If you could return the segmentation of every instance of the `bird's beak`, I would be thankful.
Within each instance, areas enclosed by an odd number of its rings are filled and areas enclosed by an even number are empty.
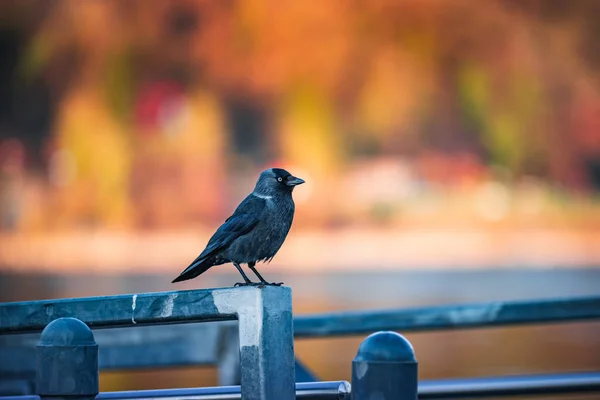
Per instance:
[[[292,187],[305,183],[305,182],[303,179],[292,176],[290,176],[287,180],[286,185]]]

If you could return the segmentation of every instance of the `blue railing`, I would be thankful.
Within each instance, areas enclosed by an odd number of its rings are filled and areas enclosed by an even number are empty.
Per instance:
[[[239,350],[242,397],[249,399],[284,399],[293,397],[295,377],[294,366],[291,291],[288,287],[240,288],[151,293],[87,298],[8,303],[0,304],[0,334],[24,333],[44,330],[39,343],[50,337],[44,345],[37,344],[37,356],[39,361],[41,350],[44,357],[42,361],[36,363],[37,385],[40,391],[40,373],[48,369],[61,370],[60,374],[54,374],[53,378],[70,380],[71,374],[78,375],[81,364],[67,366],[56,364],[58,359],[66,360],[70,351],[76,352],[80,349],[75,342],[73,349],[62,349],[64,338],[74,334],[72,330],[79,326],[102,328],[216,321],[237,319],[239,332]],[[54,324],[63,317],[77,317],[69,319],[60,325]],[[61,386],[55,382],[51,384],[45,381],[46,374],[41,381],[52,387]],[[277,374],[278,379],[266,379]],[[56,336],[57,343],[50,340]],[[47,351],[46,347],[56,347]],[[96,371],[98,363],[96,354]]]
[[[371,333],[384,330],[407,332],[489,327],[531,324],[571,322],[600,319],[600,297],[582,297],[561,299],[495,302],[472,304],[414,308],[410,309],[331,313],[319,315],[295,316],[294,321],[294,336],[298,338],[311,337],[357,335]]]
[[[600,319],[600,297],[502,302],[407,309],[297,316],[291,320],[291,291],[287,288],[268,287],[202,290],[0,304],[0,380],[24,383],[22,392],[32,392],[32,379],[44,371],[36,370],[35,357],[46,349],[38,347],[39,332],[59,317],[76,317],[95,330],[93,336],[99,345],[99,369],[211,364],[220,366],[221,383],[241,382],[241,386],[227,386],[229,396],[241,396],[246,399],[293,398],[295,382],[311,380],[311,375],[300,362],[294,369],[293,338],[359,335],[382,331],[425,331],[528,324],[559,323]],[[461,380],[421,381],[418,388],[419,398],[481,397],[520,394],[566,393],[600,391],[600,372],[484,378]],[[320,382],[321,386],[308,386],[298,382],[295,389],[298,398],[344,398],[350,390],[339,382]],[[354,375],[352,392],[355,400],[365,391],[369,391],[385,373],[380,371],[370,379],[368,374],[362,374],[363,381]],[[391,380],[413,373],[406,369],[407,360],[395,360],[404,366],[396,371],[389,369]],[[203,388],[189,398],[207,399],[215,397],[217,389]],[[151,391],[146,395],[157,398],[179,396],[162,391]],[[214,324],[191,325],[182,323],[232,320],[238,319],[238,324],[226,322]],[[103,392],[98,399],[111,395]]]

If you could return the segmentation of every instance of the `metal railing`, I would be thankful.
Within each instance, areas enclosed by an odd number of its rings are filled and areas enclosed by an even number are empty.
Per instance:
[[[51,375],[44,367],[62,373],[51,378],[60,380],[62,375],[70,379],[82,371],[82,365],[70,364],[70,351],[77,353],[81,349],[76,343],[71,350],[63,344],[77,332],[86,338],[83,343],[93,342],[96,347],[95,363],[97,374],[98,364],[97,346],[89,327],[104,328],[161,324],[201,322],[238,319],[241,394],[246,399],[292,399],[294,395],[294,364],[291,292],[290,287],[243,287],[239,288],[152,293],[99,297],[8,303],[0,304],[0,334],[24,333],[43,330],[37,349],[38,360],[36,374],[38,392]],[[63,365],[57,365],[54,360],[62,359]],[[86,360],[87,353],[78,356]],[[279,379],[266,379],[276,375]],[[78,317],[68,319],[62,317]]]
[[[476,398],[510,396],[576,394],[595,392],[600,392],[600,372],[586,372],[584,373],[574,373],[493,377],[462,379],[456,379],[420,381],[418,393],[420,399],[439,399]]]
[[[98,393],[94,400],[139,400],[162,399],[207,400],[237,400],[242,399],[241,390],[240,386],[221,386],[217,387],[191,388],[127,391],[105,392]],[[331,382],[320,382],[296,383],[295,387],[297,400],[351,400],[350,385],[347,381],[333,381]],[[23,396],[0,396],[0,400],[41,400],[41,397],[37,395],[27,395]]]
[[[483,303],[451,306],[299,316],[293,318],[293,334],[291,324],[291,294],[288,288],[262,290],[255,288],[237,288],[60,300],[0,304],[0,334],[37,331],[55,318],[75,315],[94,329],[116,326],[133,326],[189,322],[214,321],[239,318],[239,325],[223,323],[204,325],[201,336],[196,326],[175,325],[156,327],[164,330],[157,336],[140,334],[145,328],[96,331],[94,335],[106,341],[107,346],[100,345],[101,367],[141,367],[203,363],[222,363],[223,358],[229,361],[222,372],[234,375],[236,370],[240,371],[241,386],[228,396],[242,396],[246,398],[286,398],[267,396],[278,391],[269,381],[281,381],[281,367],[286,370],[287,388],[292,388],[294,370],[292,333],[296,338],[355,335],[385,330],[408,332],[547,323],[560,323],[600,319],[600,297]],[[419,384],[419,398],[482,397],[489,396],[600,391],[600,372],[572,374],[498,377],[456,380],[424,381]],[[382,376],[391,381],[400,377],[404,385],[391,387],[397,391],[416,390],[416,360],[409,343],[399,335],[388,332],[373,336],[389,338],[369,346],[380,350],[358,352],[352,381],[355,400],[381,385]],[[386,367],[379,372],[381,350],[389,343],[396,343],[390,347]],[[158,347],[136,358],[152,340]],[[282,328],[278,317],[267,316],[273,310],[284,318],[286,328]],[[214,347],[225,347],[225,352],[217,354]],[[276,363],[277,368],[269,368],[265,360]],[[197,355],[184,349],[201,348]],[[362,351],[369,341],[374,339],[369,336],[361,346]],[[285,362],[274,360],[284,353]],[[260,354],[255,354],[247,347],[255,348]],[[262,307],[252,307],[256,300]],[[201,347],[202,337],[208,345]],[[280,303],[273,309],[271,302]],[[221,340],[219,346],[215,346],[215,340]],[[31,366],[26,367],[32,377]],[[306,393],[307,399],[315,395]],[[247,369],[254,368],[252,375]],[[34,341],[29,340],[29,349]],[[249,346],[249,341],[258,345]]]
[[[294,338],[343,336],[365,334],[385,330],[410,332],[548,323],[561,323],[600,319],[600,297],[499,302],[392,310],[382,310],[299,316],[294,317]],[[239,385],[238,328],[235,323],[223,322],[190,326],[186,325],[141,326],[135,329],[123,328],[95,331],[95,337],[100,347],[100,370],[146,368],[193,365],[216,365],[219,369],[220,385]],[[9,374],[8,368],[24,377],[32,377],[35,369],[35,346],[40,334],[25,334],[18,337],[0,336],[0,374]],[[296,366],[296,381],[305,381],[310,378],[310,372],[299,362]]]
[[[410,332],[474,328],[549,323],[561,323],[600,319],[600,296],[592,297],[515,301],[496,302],[415,308],[409,309],[332,313],[318,315],[296,316],[294,320],[294,334],[295,338],[334,336],[343,336],[365,334],[386,330]]]
[[[507,396],[576,394],[600,392],[600,373],[570,373],[566,374],[530,375],[507,377],[437,380],[422,381],[418,383],[418,398],[431,400],[446,399],[498,397]],[[216,387],[177,389],[149,390],[110,392],[99,393],[95,400],[163,399],[175,398],[189,400],[236,400],[241,399],[241,393],[240,386],[221,386]],[[349,383],[345,381],[335,381],[333,382],[318,382],[296,383],[296,400],[351,400],[351,388]],[[40,396],[34,395],[24,395],[20,396],[0,396],[0,400],[40,400]]]

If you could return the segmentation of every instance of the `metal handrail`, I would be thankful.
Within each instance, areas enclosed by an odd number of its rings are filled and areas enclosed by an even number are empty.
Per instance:
[[[600,319],[600,296],[574,298],[494,302],[388,310],[332,313],[314,315],[298,316],[294,317],[294,334],[295,338],[356,335],[388,330],[407,332],[489,327],[512,325],[573,322],[587,320]]]
[[[460,379],[451,379],[424,381],[419,381],[419,398],[424,399],[477,398],[521,395],[543,395],[570,394],[594,392],[600,392],[600,372],[580,372],[576,373],[529,375]]]
[[[461,379],[427,380],[419,382],[418,391],[419,399],[433,400],[459,398],[474,398],[534,395],[576,394],[581,393],[600,392],[600,372],[581,372],[577,373],[528,375]],[[104,392],[97,395],[96,400],[119,400],[166,399],[175,397],[184,400],[234,400],[241,399],[240,386],[223,386],[225,387],[149,390],[114,392]],[[349,383],[345,381],[296,383],[296,398],[310,400],[349,400],[351,396],[351,388]],[[0,400],[40,400],[39,396],[29,395],[27,396],[0,396]]]
[[[600,296],[586,297],[492,302],[400,309],[357,311],[294,316],[294,336],[298,338],[313,337],[355,335],[370,333],[382,330],[392,330],[405,332],[471,328],[524,324],[559,323],[600,319]],[[78,316],[93,328],[111,326],[125,326],[134,324],[187,322],[190,318],[171,311],[163,318],[159,317],[164,314],[162,305],[168,305],[171,298],[191,292],[209,292],[207,289],[198,291],[187,291],[99,297],[6,303],[0,303],[0,334],[9,333],[41,331],[45,325],[60,314],[60,307],[67,302],[72,304],[71,308],[78,308]],[[150,308],[154,315],[136,315],[132,312],[133,296],[137,296],[139,310]],[[91,316],[91,312],[110,303],[107,314]],[[213,317],[211,320],[226,319],[234,319],[234,316]],[[97,300],[103,303],[93,305]]]
[[[94,400],[135,400],[168,399],[176,398],[178,400],[236,400],[241,399],[241,393],[240,386],[222,386],[218,387],[186,388],[149,390],[106,392],[99,393]],[[350,400],[350,384],[346,381],[332,381],[326,382],[296,383],[296,399],[301,400]],[[0,396],[0,400],[40,400],[39,396],[27,395],[29,396]]]

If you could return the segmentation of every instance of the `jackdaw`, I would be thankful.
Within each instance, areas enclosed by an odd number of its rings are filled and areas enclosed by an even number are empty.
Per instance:
[[[294,187],[306,181],[293,176],[284,169],[276,168],[271,168],[263,171],[260,175],[253,192],[244,199],[229,218],[222,224],[210,239],[206,247],[202,252],[172,283],[188,280],[196,277],[203,273],[213,266],[232,262],[244,279],[245,283],[236,283],[236,286],[259,284],[275,285],[279,286],[283,283],[268,283],[255,268],[255,264],[260,261],[270,262],[283,244],[292,224],[295,208],[292,193]],[[258,278],[261,283],[254,283],[246,276],[241,267],[241,263],[246,263]]]

